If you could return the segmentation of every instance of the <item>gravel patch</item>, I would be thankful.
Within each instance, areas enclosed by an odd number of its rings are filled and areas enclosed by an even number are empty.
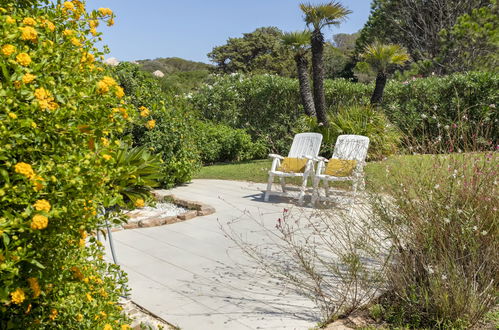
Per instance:
[[[189,210],[185,208],[172,203],[164,202],[157,202],[154,208],[149,206],[131,211],[126,213],[130,218],[131,221],[136,222],[152,217],[158,218],[165,218],[182,214],[189,211]]]

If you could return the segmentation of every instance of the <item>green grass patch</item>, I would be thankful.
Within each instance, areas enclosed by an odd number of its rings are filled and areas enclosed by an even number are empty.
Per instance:
[[[267,182],[268,178],[268,172],[271,168],[272,160],[269,159],[265,160],[256,160],[233,163],[223,163],[204,167],[195,175],[194,179],[214,179],[223,180],[246,181],[261,183]],[[433,162],[433,155],[399,155],[392,156],[383,161],[369,162],[365,168],[365,172],[367,184],[385,184],[392,178],[394,173],[402,173],[408,176],[414,176],[414,170],[422,166],[427,167],[430,172]],[[286,179],[290,184],[300,184],[301,182],[299,178]],[[470,156],[470,154],[453,154],[453,157]],[[339,183],[338,187],[344,187],[345,183]],[[483,154],[474,154],[478,157],[483,157]],[[449,157],[447,154],[440,157]],[[278,179],[274,179],[276,183]]]
[[[267,182],[268,178],[268,172],[271,168],[272,160],[256,160],[233,163],[223,163],[204,167],[195,175],[195,179],[214,179],[223,180],[246,181],[261,183]],[[381,182],[386,179],[387,174],[386,167],[402,169],[409,172],[415,162],[418,163],[429,157],[419,156],[394,156],[385,161],[373,162],[368,163],[365,169],[367,181]],[[287,179],[292,183],[293,180]],[[299,180],[294,179],[298,183]]]

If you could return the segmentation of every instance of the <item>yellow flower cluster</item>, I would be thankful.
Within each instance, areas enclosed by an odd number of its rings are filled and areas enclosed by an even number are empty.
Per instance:
[[[83,274],[79,268],[75,266],[71,267],[70,269],[73,273],[73,275],[76,279],[81,280],[85,277],[84,276]]]
[[[139,208],[143,208],[145,205],[145,201],[142,199],[137,199],[134,204],[135,206]]]
[[[30,287],[33,292],[33,298],[37,299],[36,298],[41,294],[41,292],[40,286],[37,279],[35,278],[28,278],[28,282]]]
[[[35,26],[37,24],[35,20],[36,19],[34,19],[30,17],[27,17],[23,19],[22,23],[26,25]]]
[[[140,111],[140,115],[141,117],[145,117],[149,116],[150,113],[148,108],[147,108],[143,106],[142,105],[139,109]]]
[[[31,26],[27,26],[25,27],[20,27],[21,34],[21,38],[22,40],[35,41],[37,40],[38,34],[36,30],[32,27]]]
[[[124,97],[125,95],[123,88],[120,86],[116,86],[116,90],[115,93],[116,97],[120,98],[120,99]]]
[[[111,325],[109,324],[105,324],[105,327],[104,325],[103,330],[112,330],[113,329]]]
[[[105,94],[109,92],[110,88],[115,87],[117,87],[117,83],[113,78],[108,76],[104,76],[102,80],[97,83],[97,92],[102,95],[103,94]]]
[[[16,22],[16,20],[9,16],[6,16],[6,23],[9,24],[15,24]]]
[[[145,126],[147,127],[145,128],[152,129],[155,127],[156,123],[156,121],[154,120],[149,120],[146,124]]]
[[[53,321],[54,320],[56,319],[58,315],[58,311],[56,309],[52,309],[50,315],[49,314],[49,319]]]
[[[74,34],[74,30],[69,29],[65,29],[63,32],[63,35],[66,36],[70,36]]]
[[[127,109],[120,107],[118,108],[114,108],[111,110],[115,113],[121,113],[121,114],[124,119],[128,119],[129,115],[128,117]]]
[[[35,174],[35,173],[30,165],[26,163],[22,162],[18,163],[14,166],[14,168],[15,172],[21,174],[25,176],[33,182],[35,187],[34,186],[35,191],[39,191],[43,188],[43,184],[41,183],[45,180],[43,178]]]
[[[99,8],[98,11],[102,16],[110,16],[114,13],[113,12],[111,9],[107,8]]]
[[[37,211],[44,211],[49,212],[51,208],[51,204],[46,200],[44,199],[40,199],[42,200],[37,200],[33,206],[34,206]]]
[[[85,54],[84,52],[80,61],[82,63],[93,63],[95,60],[95,55],[91,53],[85,52]]]
[[[112,158],[112,156],[108,154],[103,154],[102,157],[107,161],[111,160]]]
[[[8,56],[9,56],[14,53],[16,49],[15,46],[9,44],[5,44],[7,45],[2,46],[1,51],[3,55]]]
[[[51,21],[43,19],[41,22],[43,26],[47,28],[51,31],[54,31],[56,27],[55,26]]]
[[[45,229],[48,225],[48,218],[45,216],[37,214],[38,215],[33,216],[31,224],[31,229],[36,230],[40,230]]]
[[[16,60],[20,65],[25,66],[25,67],[30,65],[32,61],[30,55],[26,53],[21,53],[16,56]]]
[[[14,166],[15,172],[23,175],[32,180],[33,179],[37,176],[36,175],[34,171],[31,166],[31,165],[28,164],[23,162],[19,162],[21,163],[18,163]]]
[[[32,81],[36,79],[36,78],[37,77],[32,74],[29,73],[25,74],[22,78],[22,82],[26,84],[28,84],[32,82]]]
[[[17,304],[21,304],[25,299],[25,295],[24,291],[20,288],[17,288],[15,291],[10,294],[12,303]]]
[[[75,7],[72,1],[67,1],[63,3],[63,8],[66,10],[75,10]]]
[[[81,47],[82,45],[81,40],[77,38],[72,38],[71,41],[72,44],[77,47]]]
[[[59,107],[57,103],[55,102],[53,97],[50,92],[45,89],[42,87],[35,89],[34,95],[41,109],[46,110],[46,109],[51,110],[55,110]]]

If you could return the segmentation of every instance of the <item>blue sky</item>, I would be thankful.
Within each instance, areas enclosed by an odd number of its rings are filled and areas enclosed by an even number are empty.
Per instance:
[[[304,29],[304,24],[299,6],[300,0],[142,0],[87,0],[87,6],[91,9],[102,7],[111,8],[117,16],[115,25],[111,28],[99,27],[104,33],[103,40],[110,48],[112,52],[106,57],[115,57],[123,61],[142,59],[153,59],[159,57],[179,57],[195,61],[210,62],[206,55],[214,46],[223,45],[229,37],[240,37],[243,33],[252,31],[261,26],[275,26],[284,31],[292,31]],[[326,38],[330,39],[334,33],[353,33],[362,28],[369,15],[371,0],[342,0],[343,5],[354,12],[339,26],[326,31]],[[325,2],[311,0],[311,4]]]

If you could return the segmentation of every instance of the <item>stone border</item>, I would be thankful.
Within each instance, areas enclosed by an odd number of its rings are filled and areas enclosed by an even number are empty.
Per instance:
[[[192,219],[198,216],[204,216],[212,214],[216,212],[215,208],[209,205],[200,202],[187,200],[179,198],[174,195],[163,195],[153,192],[154,197],[158,201],[170,201],[175,204],[189,209],[190,210],[176,216],[164,217],[151,217],[137,222],[127,223],[122,226],[123,229],[130,229],[145,228],[165,225]],[[121,228],[117,229],[121,231]]]

